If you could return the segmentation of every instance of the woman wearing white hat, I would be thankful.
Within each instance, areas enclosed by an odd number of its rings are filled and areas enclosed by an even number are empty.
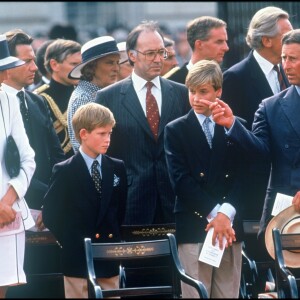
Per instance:
[[[34,152],[30,146],[24,127],[18,101],[16,97],[0,90],[0,156],[2,160],[0,170],[0,240],[0,298],[4,298],[8,287],[14,285],[22,284],[26,283],[26,277],[23,269],[23,265],[25,248],[25,230],[34,226],[34,222],[24,198],[26,192],[35,169]],[[14,57],[10,56],[5,35],[0,35],[0,84],[7,77],[6,70],[20,66],[26,63]],[[6,153],[8,145],[8,137],[11,141],[11,136],[17,145],[16,157],[14,159],[14,164],[8,164]],[[7,154],[12,154],[10,149]]]
[[[80,145],[76,139],[75,136],[72,125],[72,118],[77,109],[81,106],[90,102],[94,102],[97,91],[111,84],[115,83],[118,79],[120,54],[115,39],[110,36],[102,36],[89,41],[82,46],[81,50],[82,58],[82,62],[73,69],[69,74],[69,78],[74,79],[80,79],[79,83],[71,95],[67,110],[68,128],[70,139],[74,152],[77,152]]]

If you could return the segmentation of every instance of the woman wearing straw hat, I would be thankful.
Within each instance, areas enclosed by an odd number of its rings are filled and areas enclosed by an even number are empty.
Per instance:
[[[68,129],[70,139],[74,152],[77,152],[80,145],[76,139],[72,125],[72,118],[77,109],[81,106],[90,102],[94,102],[96,97],[96,92],[101,89],[111,84],[115,83],[118,79],[120,54],[115,39],[110,36],[102,36],[89,41],[82,46],[81,50],[82,58],[82,62],[73,69],[69,74],[69,78],[74,79],[80,79],[78,85],[73,92],[70,98],[67,111]]]
[[[1,183],[0,188],[0,258],[0,298],[4,298],[8,287],[14,285],[22,284],[26,283],[26,277],[23,269],[23,265],[25,248],[25,230],[35,225],[24,197],[35,169],[34,152],[30,146],[24,127],[17,98],[0,90],[0,157],[2,158],[0,172]],[[26,63],[14,57],[10,56],[5,35],[0,35],[0,83],[8,76],[6,70],[20,66]],[[4,156],[5,150],[7,146],[7,137],[12,136],[17,146],[20,158],[20,166],[16,174],[12,175],[6,166]]]

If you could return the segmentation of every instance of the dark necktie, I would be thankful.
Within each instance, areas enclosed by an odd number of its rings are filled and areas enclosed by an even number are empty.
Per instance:
[[[29,122],[29,114],[27,106],[26,108],[25,100],[25,96],[23,91],[19,91],[17,94],[17,95],[20,100],[20,109],[22,116],[25,127],[26,128]]]
[[[273,69],[277,72],[278,79],[280,87],[280,91],[281,91],[287,88],[286,84],[285,83],[283,78],[282,73],[281,73],[279,68],[278,65],[274,65]]]
[[[152,132],[154,136],[155,140],[157,140],[158,136],[159,118],[160,120],[159,113],[157,102],[155,98],[151,92],[151,87],[152,89],[153,83],[151,82],[147,82],[146,85],[147,89],[146,98],[146,113],[148,122],[150,126]]]
[[[209,124],[211,121],[209,117],[206,117],[203,123],[203,130],[206,136],[208,144],[209,144],[210,148],[212,148],[212,136],[211,132],[209,128]]]
[[[102,187],[101,186],[101,178],[100,173],[98,168],[99,162],[96,160],[94,160],[91,169],[91,175],[93,180],[95,184],[95,187],[101,198]]]

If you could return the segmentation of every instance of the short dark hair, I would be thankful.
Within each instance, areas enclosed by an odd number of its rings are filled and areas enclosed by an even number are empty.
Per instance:
[[[29,35],[22,30],[20,29],[14,29],[5,33],[7,39],[10,55],[15,56],[17,57],[18,55],[16,52],[16,46],[19,45],[31,45],[34,39]]]
[[[227,23],[222,20],[214,17],[208,16],[203,16],[190,21],[187,25],[187,39],[190,46],[193,51],[194,49],[196,40],[208,40],[211,29],[223,27],[227,28]]]
[[[139,37],[140,33],[145,31],[152,32],[158,32],[162,38],[163,42],[164,40],[164,38],[162,33],[159,27],[157,22],[153,21],[143,21],[143,22],[134,28],[128,35],[126,42],[126,48],[127,54],[129,50],[134,50],[136,46],[138,37]],[[132,66],[135,64],[129,59],[130,65]]]
[[[55,59],[58,63],[61,63],[68,57],[66,56],[74,54],[81,51],[81,45],[77,42],[73,40],[58,39],[54,41],[47,47],[45,55],[44,64],[45,67],[48,72],[52,73],[52,70],[50,64],[51,59]]]
[[[300,44],[300,29],[294,29],[296,30],[292,30],[284,34],[282,38],[282,44],[292,44],[297,43],[295,44]]]

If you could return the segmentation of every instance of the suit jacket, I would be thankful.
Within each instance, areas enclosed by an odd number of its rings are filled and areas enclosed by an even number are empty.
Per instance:
[[[235,115],[239,116],[247,121],[249,130],[251,128],[254,118],[254,114],[263,99],[273,96],[273,92],[261,68],[253,55],[253,51],[251,51],[247,57],[224,72],[223,77],[222,94],[221,99],[228,103]],[[280,65],[280,70],[283,76],[283,79],[288,87],[289,83],[281,66]]]
[[[186,67],[188,63],[186,63],[179,69],[175,71],[177,72],[172,72],[172,69],[169,76],[167,74],[163,77],[173,81],[180,83],[185,84],[186,76],[187,78],[188,71],[187,67]]]
[[[108,151],[109,155],[123,160],[126,166],[128,182],[128,199],[124,224],[130,225],[141,224],[151,224],[153,223],[157,205],[161,205],[165,223],[175,222],[173,212],[175,197],[170,184],[166,165],[163,141],[163,134],[165,125],[169,122],[185,114],[190,108],[187,87],[160,77],[162,93],[162,105],[158,136],[157,142],[154,138],[139,100],[133,86],[131,76],[97,92],[96,102],[108,107],[113,113],[116,120],[116,126],[113,130],[110,147]]]
[[[116,242],[121,240],[120,235],[120,226],[124,218],[125,210],[127,187],[127,181],[125,167],[122,161],[103,155],[101,167],[102,175],[102,196],[100,200],[92,178],[80,151],[72,157],[54,166],[53,173],[49,187],[44,199],[43,214],[43,219],[44,223],[51,231],[55,236],[62,247],[62,267],[64,275],[74,277],[86,277],[86,268],[84,248],[84,238],[88,237],[92,239],[92,242]],[[118,274],[118,265],[109,263],[99,265],[100,269],[96,276],[103,277],[110,277]]]
[[[29,140],[31,146],[35,152],[36,169],[29,187],[25,196],[27,202],[29,207],[35,209],[41,209],[43,200],[50,178],[54,164],[55,164],[65,159],[65,156],[60,144],[58,137],[54,129],[52,119],[51,119],[49,110],[45,101],[42,97],[30,92],[26,91],[25,94],[27,104],[30,117],[30,128],[25,127]]]
[[[246,120],[248,124],[246,128],[251,129],[255,112],[263,99],[273,96],[273,92],[262,70],[251,51],[247,57],[224,72],[224,79],[222,89],[222,94],[221,99],[228,103],[235,115],[239,116]],[[266,189],[268,183],[270,168],[270,164],[269,159],[264,160],[260,160],[256,157],[245,166],[245,172],[248,172],[251,178],[244,194],[248,208],[248,219],[258,219],[261,217],[261,213],[265,197]],[[281,67],[279,68],[288,87],[289,85],[287,79]],[[252,205],[254,200],[257,205]]]
[[[272,168],[262,215],[260,227],[260,235],[264,232],[268,223],[271,218],[271,213],[277,192],[293,196],[300,188],[300,121],[299,117],[300,105],[300,96],[293,85],[287,89],[273,96],[262,101],[255,115],[252,132],[247,131],[237,120],[229,133],[231,138],[239,142],[246,152],[250,155],[256,156],[260,155],[264,158],[271,157]]]
[[[176,238],[179,243],[193,243],[204,242],[206,235],[205,228],[208,222],[206,218],[216,205],[226,202],[232,204],[236,210],[233,226],[236,232],[237,239],[241,239],[243,235],[243,231],[241,221],[243,217],[242,192],[242,186],[244,183],[240,167],[242,158],[242,153],[239,147],[226,138],[224,128],[216,124],[213,139],[212,149],[210,149],[205,135],[193,109],[188,114],[169,123],[165,129],[165,148],[167,164],[172,186],[176,195],[175,209],[176,225]]]

